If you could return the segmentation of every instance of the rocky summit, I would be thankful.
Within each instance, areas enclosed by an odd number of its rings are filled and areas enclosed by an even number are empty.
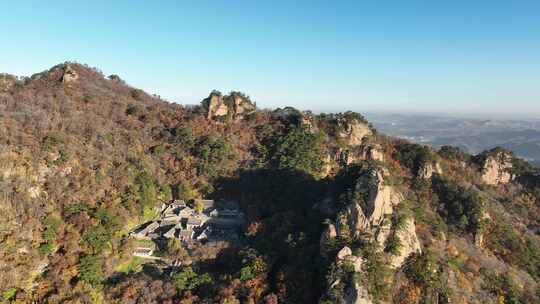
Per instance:
[[[212,91],[198,106],[185,106],[167,101],[126,84],[118,75],[104,76],[100,70],[69,61],[28,77],[0,74],[0,303],[273,303],[367,304],[372,303],[539,303],[540,259],[540,171],[508,150],[498,148],[472,156],[451,145],[436,149],[380,133],[359,112],[315,113],[286,106],[273,110],[257,108],[255,101],[245,93]]]

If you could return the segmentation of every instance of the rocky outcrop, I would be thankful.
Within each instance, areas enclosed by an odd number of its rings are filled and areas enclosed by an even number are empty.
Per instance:
[[[409,255],[415,252],[421,252],[420,243],[416,235],[414,218],[407,218],[404,224],[397,229],[389,219],[394,213],[396,208],[403,199],[403,196],[392,186],[385,184],[384,177],[387,174],[384,169],[371,169],[357,179],[354,192],[361,194],[362,198],[350,204],[338,214],[337,221],[337,235],[343,237],[377,242],[381,248],[383,248],[391,234],[395,232],[395,237],[399,239],[401,245],[398,253],[390,257],[390,264],[394,267],[399,267]]]
[[[11,75],[7,74],[0,74],[0,92],[6,92],[10,90],[16,83],[17,82],[17,78]]]
[[[483,182],[490,185],[494,185],[507,184],[513,179],[510,169],[512,169],[512,154],[502,151],[487,154],[483,157],[481,173],[481,177]]]
[[[357,119],[348,119],[342,118],[337,120],[337,129],[336,136],[343,141],[346,145],[351,146],[356,146],[362,144],[364,138],[373,134],[371,129],[368,124]]]
[[[368,144],[363,144],[353,149],[339,149],[339,160],[342,165],[350,165],[357,162],[361,160],[365,160],[384,161],[384,153],[380,145]]]
[[[375,237],[378,233],[379,227],[383,226],[384,217],[393,213],[394,206],[397,206],[402,199],[402,195],[396,192],[392,186],[384,185],[384,170],[380,169],[374,169],[367,172],[357,180],[355,188],[355,193],[361,193],[363,197],[362,201],[357,201],[350,204],[338,215],[338,234],[348,233],[339,227],[347,227],[352,237]]]
[[[349,247],[345,246],[338,252],[337,257],[338,261],[342,261],[345,260],[346,257],[351,256],[352,256],[352,251]]]
[[[285,107],[283,108],[279,108],[273,111],[272,114],[273,117],[280,120],[286,124],[292,124],[298,126],[304,127],[308,132],[315,133],[319,131],[317,124],[316,119],[312,112],[308,111],[301,111],[293,107]]]
[[[241,120],[245,116],[252,113],[256,110],[256,106],[251,101],[248,97],[241,93],[237,92],[232,92],[228,95],[223,96],[219,91],[213,91],[208,97],[201,102],[207,113],[207,118],[212,120],[229,118],[235,121]]]
[[[344,302],[352,304],[362,304],[372,303],[371,298],[367,290],[361,286],[356,282],[351,282],[350,286],[345,290]],[[352,251],[349,247],[345,246],[339,251],[337,255],[336,262],[338,265],[346,263],[352,266],[354,272],[359,273],[365,271],[364,267],[365,263],[364,258],[353,255]]]
[[[356,282],[352,282],[354,283],[347,289],[345,297],[345,304],[372,304],[373,302],[370,295],[369,294],[367,289]]]
[[[442,174],[442,170],[438,162],[428,162],[419,167],[417,174],[417,177],[421,179],[429,179],[432,177],[434,173],[438,174]]]
[[[340,213],[338,220],[338,225],[339,229],[338,232],[340,236],[347,236],[358,237],[362,234],[368,231],[370,226],[369,221],[364,214],[364,212],[361,207],[358,203],[353,203],[348,205],[346,209]]]
[[[384,152],[381,146],[379,145],[367,145],[362,147],[363,155],[364,159],[378,161],[383,162],[384,160]]]
[[[337,232],[336,228],[334,224],[330,224],[327,226],[326,233],[326,237],[330,239],[330,238],[334,238],[337,237]]]
[[[62,78],[62,82],[66,84],[76,81],[79,77],[78,73],[76,71],[70,64],[66,64],[64,68],[64,72]]]
[[[399,239],[401,246],[398,253],[396,255],[392,255],[390,259],[390,263],[392,267],[397,268],[401,266],[408,256],[414,253],[421,253],[421,246],[416,234],[414,219],[408,218],[402,228],[396,231],[396,237]]]
[[[336,223],[337,236],[344,239],[359,240],[378,243],[379,250],[383,249],[392,235],[399,241],[400,246],[397,252],[389,252],[385,255],[390,266],[395,269],[400,268],[408,257],[412,254],[421,252],[421,246],[416,234],[414,218],[406,218],[404,224],[394,225],[391,220],[403,197],[394,187],[385,183],[385,176],[389,175],[385,169],[378,167],[373,167],[368,169],[358,177],[354,189],[357,199],[344,208],[337,216]],[[348,304],[369,304],[374,302],[366,286],[353,278],[356,276],[350,276],[347,280],[330,285],[330,295],[334,285],[346,286],[341,301]],[[355,256],[350,248],[345,246],[336,254],[336,265],[348,263],[348,269],[354,269],[355,274],[366,272],[365,267],[366,263],[362,257]],[[325,235],[329,235],[333,228],[328,230]]]
[[[476,247],[483,248],[484,246],[484,229],[478,229],[474,234],[474,243]],[[491,217],[487,211],[483,209],[483,212],[479,220],[485,224],[489,223],[491,221]]]
[[[326,227],[321,236],[320,243],[320,249],[321,255],[326,255],[327,250],[326,245],[331,242],[331,240],[335,239],[337,236],[337,230],[334,224],[329,220],[326,226]]]

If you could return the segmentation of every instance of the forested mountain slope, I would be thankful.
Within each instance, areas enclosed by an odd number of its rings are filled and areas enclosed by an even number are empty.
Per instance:
[[[65,63],[26,79],[0,74],[0,299],[5,303],[495,303],[539,303],[540,249],[539,237],[540,175],[528,164],[501,148],[472,156],[450,146],[435,150],[377,133],[359,113],[315,114],[290,108],[259,110],[247,95],[235,91],[227,95],[214,91],[195,108],[169,103],[125,84],[117,75],[105,77],[97,70],[75,63]],[[172,242],[159,246],[156,260],[133,257],[135,242],[129,235],[134,227],[156,217],[160,206],[178,198],[187,201],[203,198],[237,202],[247,217],[241,240],[186,244]]]

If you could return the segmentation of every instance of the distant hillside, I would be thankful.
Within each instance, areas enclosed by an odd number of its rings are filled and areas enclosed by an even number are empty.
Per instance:
[[[75,63],[64,63],[30,77],[0,76],[0,303],[419,303],[538,303],[540,256],[540,172],[505,148],[495,148],[472,155],[449,145],[436,149],[382,134],[357,112],[317,114],[288,107],[261,111],[249,96],[241,92],[211,92],[196,106],[184,106],[168,102],[127,84],[118,75],[104,76],[99,70]],[[178,223],[179,235],[155,229],[151,238],[139,240],[132,232],[147,225],[167,227],[163,212],[188,203],[195,210],[206,208],[201,199],[212,199],[224,206],[223,213],[229,215],[239,209],[246,223],[230,238],[194,240],[184,234],[194,222]],[[507,137],[532,139],[536,131],[507,132]],[[533,150],[536,144],[515,140],[511,149]],[[472,126],[485,129],[493,122],[463,122],[463,131]],[[485,145],[492,143],[480,134],[470,133]],[[203,231],[228,236],[229,230]],[[450,131],[456,125],[448,120],[442,124]],[[140,253],[141,245],[152,250]],[[217,214],[207,209],[209,218]]]
[[[430,116],[378,114],[368,116],[378,129],[390,135],[407,138],[413,141],[431,145],[438,148],[444,145],[451,145],[459,147],[469,153],[475,154],[499,146],[507,148],[515,152],[518,156],[534,163],[540,163],[540,120],[488,120],[461,118],[453,118]]]

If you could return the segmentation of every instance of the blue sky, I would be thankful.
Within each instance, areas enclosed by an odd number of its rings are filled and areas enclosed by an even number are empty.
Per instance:
[[[348,109],[357,111],[422,112],[449,114],[472,113],[540,115],[540,1],[231,1],[8,1],[0,0],[0,71],[18,75],[30,75],[67,60],[82,62],[100,68],[106,74],[118,74],[132,85],[181,103],[197,103],[213,89],[224,91],[239,90],[247,93],[262,107],[292,106],[319,111],[340,111]]]

